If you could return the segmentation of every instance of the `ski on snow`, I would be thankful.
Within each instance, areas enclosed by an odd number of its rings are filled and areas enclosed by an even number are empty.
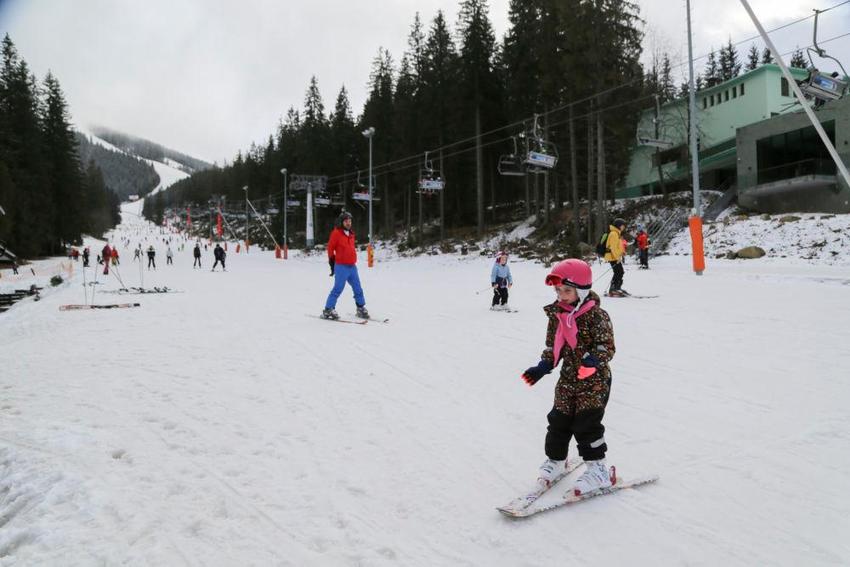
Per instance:
[[[372,316],[370,316],[370,317],[367,321],[379,323],[388,323],[390,319],[388,318],[384,318]],[[349,314],[349,317],[356,320],[357,319],[356,315],[352,314]]]
[[[77,305],[73,304],[67,305],[62,305],[58,308],[63,311],[70,310],[79,310],[102,309],[127,308],[140,307],[141,303],[124,303],[122,304],[110,304],[94,305],[96,304],[88,305]]]
[[[497,509],[505,515],[512,518],[523,518],[577,503],[600,496],[611,494],[623,489],[633,488],[652,483],[658,480],[659,476],[646,476],[627,481],[616,478],[614,484],[609,487],[596,490],[586,494],[575,495],[571,491],[558,500],[550,504],[538,507],[530,505],[516,510],[507,510],[500,508]]]
[[[369,322],[369,319],[348,319],[344,318],[332,319],[323,317],[319,315],[315,315],[307,314],[306,316],[326,321],[339,323],[343,323],[363,325]]]
[[[605,297],[612,298],[625,298],[644,299],[648,299],[661,297],[658,295],[640,295],[628,294],[624,295],[616,294],[612,295],[607,293],[606,292]]]
[[[535,489],[527,493],[512,500],[507,504],[503,506],[497,507],[498,511],[506,515],[513,517],[521,517],[520,514],[530,506],[544,494],[548,492],[551,488],[561,480],[573,472],[584,463],[582,459],[572,459],[568,461],[564,472],[557,476],[552,482],[547,485],[539,483]]]

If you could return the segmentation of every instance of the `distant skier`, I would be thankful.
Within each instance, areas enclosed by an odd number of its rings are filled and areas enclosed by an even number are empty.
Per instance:
[[[196,267],[201,269],[201,252],[199,243],[196,243],[193,253],[194,259],[193,269]]]
[[[648,250],[650,243],[648,235],[643,227],[639,227],[638,233],[635,240],[639,253],[639,260],[640,264],[639,269],[649,269],[648,262]]]
[[[147,269],[150,270],[152,266],[154,270],[156,270],[155,259],[156,252],[152,244],[147,250],[148,264]]]
[[[109,271],[109,267],[111,259],[112,250],[107,241],[103,248],[101,254],[101,261],[103,262],[104,268],[103,274],[108,276]]]
[[[214,249],[214,255],[215,261],[211,271],[215,271],[215,269],[220,261],[223,271],[226,271],[225,263],[226,253],[224,249],[217,243]]]
[[[621,235],[626,225],[625,220],[617,217],[609,227],[608,238],[606,244],[606,251],[604,258],[611,266],[613,272],[613,276],[608,291],[608,295],[615,296],[624,296],[629,294],[622,287],[625,272],[622,261],[624,255]]]
[[[173,252],[169,244],[167,247],[166,253],[166,257],[167,265],[172,265],[173,263]]]
[[[90,251],[89,247],[85,247],[83,251],[83,267],[87,267],[89,266],[90,258]]]
[[[118,249],[117,246],[112,248],[111,261],[113,266],[118,265],[120,265]]]
[[[590,266],[580,259],[567,259],[556,264],[546,278],[546,285],[554,286],[557,297],[555,302],[543,308],[548,320],[545,348],[537,365],[526,370],[521,376],[531,387],[563,360],[555,393],[554,407],[548,414],[548,427],[544,445],[547,458],[539,468],[538,482],[548,487],[565,469],[570,438],[575,437],[579,454],[585,462],[586,468],[574,485],[574,494],[583,494],[612,485],[605,461],[606,445],[602,421],[609,396],[612,378],[609,363],[615,352],[613,330],[608,313],[600,308],[600,297],[590,290],[593,280]]]
[[[16,260],[14,260],[13,259],[11,268],[12,268],[13,275],[19,275],[19,274],[18,270],[19,266]]]
[[[498,253],[496,260],[492,268],[490,277],[493,294],[491,310],[507,310],[508,295],[508,291],[512,286],[512,278],[510,268],[507,264],[508,260],[508,254],[502,251]]]
[[[134,251],[134,256],[133,260],[134,262],[138,260],[139,261],[141,262],[141,250],[138,248],[137,247]]]
[[[355,241],[355,232],[351,229],[352,223],[352,214],[343,211],[338,218],[337,226],[331,231],[327,247],[330,275],[335,278],[334,285],[327,298],[325,307],[321,316],[327,319],[338,319],[339,316],[335,309],[336,303],[344,288],[346,283],[350,284],[353,290],[355,302],[357,307],[357,317],[364,319],[369,319],[369,314],[365,306],[365,300],[356,265],[357,259]]]

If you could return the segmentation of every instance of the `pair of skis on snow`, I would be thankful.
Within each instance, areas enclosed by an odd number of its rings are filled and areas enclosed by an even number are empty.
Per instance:
[[[561,498],[552,503],[540,506],[535,505],[537,501],[554,487],[558,482],[572,473],[582,465],[583,461],[575,459],[568,461],[564,471],[548,484],[539,483],[535,489],[512,500],[506,505],[497,507],[498,511],[504,515],[513,518],[523,518],[565,506],[574,504],[592,498],[613,493],[623,489],[638,487],[658,480],[658,476],[648,476],[625,481],[617,477],[615,467],[610,467],[610,472],[612,483],[610,487],[600,489],[584,494],[576,494],[571,491],[567,493]]]
[[[378,318],[372,317],[368,319],[362,319],[353,317],[347,318],[342,317],[335,319],[326,318],[319,315],[307,315],[310,317],[314,317],[322,320],[339,323],[364,325],[370,322],[386,324],[389,323],[389,318]]]
[[[74,304],[66,305],[62,305],[58,308],[62,311],[75,310],[107,309],[140,307],[141,303],[123,303],[121,304],[100,304],[78,305]]]

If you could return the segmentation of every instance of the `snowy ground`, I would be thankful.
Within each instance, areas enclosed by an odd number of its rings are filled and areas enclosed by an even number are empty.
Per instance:
[[[850,552],[850,475],[850,382],[847,378],[850,361],[850,275],[845,268],[782,261],[709,261],[705,276],[694,276],[687,256],[657,258],[647,273],[628,265],[625,288],[660,298],[604,300],[616,328],[613,393],[606,417],[609,458],[623,477],[659,473],[660,482],[522,521],[508,521],[494,510],[535,481],[555,379],[552,375],[528,389],[518,374],[538,360],[546,325],[539,307],[553,299],[541,264],[513,261],[512,314],[488,312],[490,258],[454,256],[381,259],[372,270],[360,266],[369,307],[375,315],[392,317],[390,324],[344,325],[316,319],[331,283],[322,255],[275,260],[272,253],[228,254],[228,273],[210,273],[211,252],[204,254],[204,270],[193,270],[190,245],[166,268],[161,236],[127,213],[119,233],[157,246],[159,270],[144,273],[144,286],[167,286],[184,293],[135,296],[107,294],[119,286],[114,278],[97,287],[96,303],[139,301],[138,309],[59,312],[58,305],[83,302],[82,272],[38,301],[24,300],[0,317],[0,565],[505,565],[846,565]],[[120,270],[126,285],[139,285],[139,272],[129,248],[123,249]],[[348,290],[338,305],[343,315],[355,310]],[[611,276],[595,265],[600,290]]]

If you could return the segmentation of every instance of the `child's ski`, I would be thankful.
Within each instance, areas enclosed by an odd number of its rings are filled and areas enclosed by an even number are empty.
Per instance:
[[[126,303],[122,304],[84,305],[77,305],[73,304],[67,305],[62,305],[58,308],[63,311],[70,310],[79,310],[102,309],[127,308],[140,307],[141,303]]]
[[[616,483],[609,487],[597,490],[586,494],[576,495],[571,492],[567,493],[564,497],[553,503],[540,507],[528,506],[517,511],[509,512],[499,509],[504,515],[514,518],[524,518],[564,506],[573,504],[599,496],[608,495],[623,489],[632,488],[655,482],[660,477],[656,476],[648,476],[629,481],[623,481],[618,479]]]
[[[625,298],[644,299],[648,299],[661,297],[658,295],[644,295],[624,294],[626,295],[620,294],[612,294],[606,293],[604,297],[617,298]]]
[[[506,515],[513,517],[521,517],[521,512],[530,506],[557,483],[562,479],[570,474],[583,464],[583,460],[579,459],[573,459],[568,461],[564,472],[559,475],[549,484],[538,483],[536,489],[514,499],[507,504],[496,509]]]

